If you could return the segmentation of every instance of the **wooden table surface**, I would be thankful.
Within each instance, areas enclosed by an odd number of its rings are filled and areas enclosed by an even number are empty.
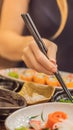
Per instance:
[[[0,122],[0,130],[6,130],[5,127],[4,123],[2,122]]]

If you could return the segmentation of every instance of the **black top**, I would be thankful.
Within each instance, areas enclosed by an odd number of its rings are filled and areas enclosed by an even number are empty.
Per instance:
[[[60,20],[61,18],[59,10],[57,5],[56,0],[31,0],[30,3],[29,7],[29,11],[28,11],[32,18],[38,30],[42,37],[49,39],[51,39],[49,38],[54,35],[57,30],[60,24]],[[73,2],[73,0],[68,0],[68,10],[69,8],[68,19],[66,25],[63,31],[58,38],[57,37],[54,41],[58,46],[57,61],[58,67],[59,65],[59,70],[70,72],[73,72],[73,35],[72,37],[73,33],[73,17],[72,15],[73,11],[72,13],[73,6],[72,8]],[[27,28],[25,28],[24,35],[30,35],[30,34]]]

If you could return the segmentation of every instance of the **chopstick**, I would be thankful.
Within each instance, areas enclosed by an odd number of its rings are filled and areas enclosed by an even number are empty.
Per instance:
[[[27,27],[31,34],[34,38],[36,42],[36,43],[40,49],[48,59],[49,59],[47,55],[47,48],[46,48],[44,43],[38,31],[31,18],[29,14],[28,13],[26,14],[21,14],[22,17]],[[70,92],[66,86],[58,70],[56,70],[58,71],[54,73],[55,76],[59,82],[65,92],[70,100],[71,100],[72,103],[73,101],[73,100]]]

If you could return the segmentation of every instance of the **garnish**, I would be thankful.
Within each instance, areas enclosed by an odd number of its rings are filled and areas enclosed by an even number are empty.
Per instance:
[[[16,78],[19,78],[19,74],[18,76],[17,72],[13,72],[15,71],[11,72],[8,72],[8,76]]]
[[[29,117],[29,120],[33,119],[39,116],[40,115],[37,115]]]
[[[19,127],[21,128],[15,128],[15,130],[29,130],[29,129],[23,126]]]
[[[41,116],[42,121],[45,121],[43,117],[43,113],[42,111]]]

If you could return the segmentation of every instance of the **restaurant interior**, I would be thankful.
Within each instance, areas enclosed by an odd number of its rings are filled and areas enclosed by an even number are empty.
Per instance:
[[[5,41],[5,38],[10,36],[12,43],[17,41],[13,41],[14,36],[13,31],[16,29],[15,36],[17,37],[14,39],[18,40],[18,45],[20,41],[19,37],[17,36],[22,37],[22,41],[26,42],[29,46],[30,47],[27,46],[26,48],[21,45],[18,51],[17,49],[15,55],[15,50],[11,51],[6,49],[10,47],[10,46],[5,45],[3,52],[4,53],[0,52],[0,130],[73,130],[73,114],[72,116],[73,110],[73,72],[65,71],[58,70],[56,61],[55,60],[51,60],[48,55],[48,50],[49,50],[53,57],[56,57],[52,55],[55,54],[56,53],[52,53],[54,49],[53,50],[49,49],[48,45],[44,43],[48,41],[42,38],[43,35],[48,33],[41,33],[41,31],[39,31],[39,27],[37,28],[35,20],[37,17],[33,17],[33,15],[34,14],[36,14],[36,10],[34,9],[35,13],[31,13],[33,12],[29,10],[30,11],[25,10],[25,12],[20,15],[21,20],[19,20],[19,16],[16,22],[16,27],[19,23],[20,24],[18,28],[14,28],[13,27],[12,34],[10,31],[6,32],[5,37],[2,39]],[[2,35],[3,31],[6,31],[1,24],[2,13],[5,16],[2,12],[4,8],[4,1],[7,3],[7,0],[1,0],[0,1],[0,39],[2,38]],[[26,39],[24,37],[22,31],[23,29],[19,29],[21,25],[22,27],[20,28],[23,28],[23,24],[25,27],[25,31],[24,31]],[[36,0],[35,1],[33,5],[31,1],[30,7],[34,6],[38,6],[38,4],[36,5]],[[39,15],[42,8],[42,5],[37,11],[37,15]],[[21,0],[24,2],[18,2],[20,3],[25,3],[25,4],[27,8],[27,3],[29,3],[29,0],[27,0],[28,2],[25,2],[25,0]],[[4,43],[1,43],[4,41],[0,40],[0,47],[1,48]],[[32,45],[27,43],[27,42],[27,38],[29,42],[33,43]],[[24,47],[24,52],[22,54],[21,52],[21,47],[23,50]],[[14,7],[9,5],[9,9],[12,7],[15,9],[15,4]],[[35,60],[40,62],[35,64],[34,65]],[[7,23],[7,28],[9,24],[9,28],[10,26],[9,22]],[[52,66],[54,67],[49,67],[49,62]],[[4,27],[6,26],[6,23],[3,23]],[[17,56],[17,53],[20,53],[20,56]],[[11,49],[14,46],[16,45],[11,45]],[[8,0],[9,4],[12,0]],[[20,13],[22,11],[18,10],[16,10]],[[38,55],[42,53],[42,57]],[[43,0],[43,3],[46,3],[45,0]],[[42,19],[43,14],[40,19],[41,21]],[[42,27],[42,24],[40,20],[41,27],[40,28]],[[54,35],[55,38],[58,35]],[[19,6],[17,7],[21,7],[22,4]],[[50,18],[51,17],[49,13],[48,13]],[[39,19],[37,19],[37,24],[38,22]],[[50,23],[50,28],[52,28],[51,25]],[[41,3],[37,0],[39,4]],[[67,10],[65,12],[67,15]],[[9,19],[9,15],[5,14],[7,15]],[[32,17],[35,19],[33,21]],[[59,1],[61,0],[57,0],[57,2]],[[64,8],[63,6],[63,10],[64,12]],[[63,11],[62,13],[61,15],[63,15]],[[57,26],[53,26],[54,28]],[[29,33],[29,37],[27,36]],[[38,47],[38,51],[36,50]],[[31,51],[32,53],[28,53]],[[52,7],[52,3],[51,6],[49,7]],[[57,10],[55,11],[58,11],[58,7]],[[61,37],[63,37],[62,34]],[[24,56],[22,55],[24,53]],[[66,2],[65,5],[66,7]],[[60,15],[59,13],[57,14]],[[54,20],[56,23],[55,19]],[[18,36],[21,35],[23,36]],[[49,61],[48,63],[46,62]],[[37,65],[38,67],[35,66]],[[33,53],[33,57],[32,56]]]

